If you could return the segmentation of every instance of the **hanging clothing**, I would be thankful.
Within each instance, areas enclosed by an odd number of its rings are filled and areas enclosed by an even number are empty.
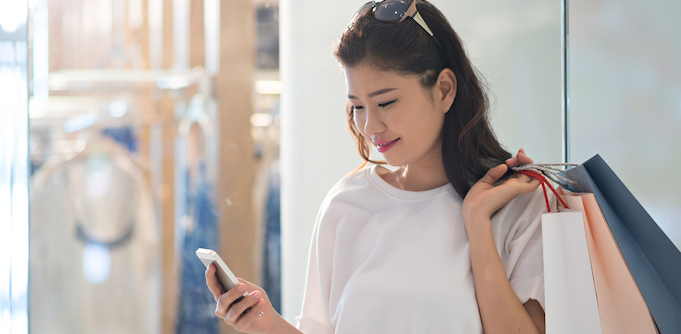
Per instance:
[[[263,245],[263,260],[262,275],[263,279],[262,286],[267,293],[271,303],[276,311],[281,313],[281,244],[280,221],[280,183],[279,160],[275,159],[270,163],[269,172],[267,176],[267,190],[265,206],[265,233]]]
[[[128,151],[133,153],[138,151],[138,140],[136,134],[135,136],[134,128],[130,126],[126,126],[126,127],[106,128],[103,131],[103,135],[113,138],[117,142],[121,145],[126,147]]]
[[[88,144],[85,151],[72,159],[46,163],[34,176],[31,189],[30,232],[29,320],[32,333],[160,333],[160,272],[159,231],[156,225],[152,198],[142,171],[120,146],[108,139],[97,139]]]
[[[187,192],[186,201],[187,213],[184,220],[180,222],[184,235],[181,249],[182,253],[181,262],[179,309],[177,314],[176,333],[181,334],[210,334],[218,332],[219,319],[214,315],[215,301],[213,296],[205,285],[205,268],[194,252],[199,248],[205,248],[218,250],[218,243],[217,214],[213,199],[213,187],[206,182],[204,164],[200,163],[199,169],[198,185],[192,185],[188,172],[185,179]]]

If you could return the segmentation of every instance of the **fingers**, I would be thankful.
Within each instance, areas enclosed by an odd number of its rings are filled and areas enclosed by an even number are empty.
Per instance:
[[[216,270],[214,265],[211,263],[205,271],[206,283],[210,291],[213,295],[216,302],[220,296],[226,292],[222,286],[217,279],[215,272]]]
[[[480,181],[488,184],[492,185],[502,177],[508,169],[508,165],[504,164],[501,164],[491,169],[482,177]],[[528,188],[533,186],[536,190],[536,186],[540,185],[542,183],[535,178],[529,176],[524,174],[517,174],[513,179],[517,181],[518,184],[526,184],[524,185],[532,184],[526,188]],[[509,182],[511,179],[508,179],[505,183]]]
[[[241,300],[248,296],[247,287],[245,283],[241,283],[236,286],[220,296],[217,300],[217,304],[215,314],[221,318],[225,318],[232,307],[241,304]]]
[[[523,164],[529,164],[534,163],[534,161],[526,155],[524,149],[521,148],[519,151],[518,157],[522,165]]]
[[[508,191],[509,199],[516,197],[518,194],[532,192],[538,188],[542,182],[535,178],[522,174],[517,174],[517,177],[512,178],[505,181],[501,186],[505,186]]]
[[[539,181],[535,178],[524,174],[518,173],[515,174],[515,176],[518,180],[519,181],[523,183],[529,183],[533,180],[535,180]]]
[[[524,164],[529,164],[533,163],[533,160],[526,156],[524,149],[521,148],[518,152],[516,156],[508,159],[504,162],[510,167],[513,167]]]
[[[535,183],[538,185],[542,184],[541,183],[538,179],[528,175],[520,173],[516,173],[515,175],[514,173],[514,179],[520,184],[526,184]]]
[[[264,304],[264,300],[260,299],[253,305],[251,310],[246,313],[241,315],[234,326],[237,331],[244,332],[250,328],[254,325],[254,321],[261,319],[266,321],[270,321],[271,312],[266,312],[263,306]]]
[[[253,308],[259,309],[263,304],[262,296],[261,292],[256,290],[245,296],[243,300],[233,305],[226,314],[224,318],[224,322],[235,327],[243,327],[243,323],[237,326],[237,323],[241,321],[243,317],[254,314],[258,315],[261,311],[254,311]],[[249,319],[253,320],[251,316]]]
[[[496,206],[494,211],[498,210],[504,205],[520,194],[525,193],[529,193],[533,192],[541,185],[540,181],[534,178],[529,177],[525,175],[519,175],[522,177],[507,180],[500,186],[495,188],[499,191],[500,198],[499,203],[500,205]]]
[[[216,316],[222,318],[226,324],[233,326],[238,332],[270,332],[274,327],[273,322],[281,318],[272,306],[266,293],[263,289],[254,284],[240,278],[238,278],[239,282],[236,286],[220,296],[217,301],[217,306],[215,312]]]
[[[530,177],[525,175],[521,175],[521,178],[518,178],[519,182],[518,186],[517,187],[518,193],[527,193],[535,191],[541,184],[541,183],[542,182],[535,178]],[[528,178],[528,180],[521,180],[522,177]]]
[[[520,152],[523,152],[523,149],[520,149],[518,153],[513,157],[506,160],[505,163],[510,167],[514,167],[520,164],[519,160],[518,159],[518,155],[522,153]]]
[[[482,177],[480,181],[486,183],[491,184],[489,185],[493,184],[503,176],[508,169],[508,166],[504,164],[501,164],[491,169]]]

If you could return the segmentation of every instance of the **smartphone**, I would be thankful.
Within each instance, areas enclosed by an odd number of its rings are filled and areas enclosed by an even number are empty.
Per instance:
[[[209,249],[199,248],[195,253],[207,269],[211,263],[215,265],[216,269],[216,275],[218,280],[225,290],[226,292],[236,286],[239,282],[236,276],[232,272],[216,251]],[[241,296],[230,304],[230,307],[244,299],[244,296]],[[252,308],[252,306],[244,310],[242,314],[248,313]]]
[[[235,276],[216,251],[209,249],[200,248],[196,250],[196,254],[207,269],[211,263],[215,265],[216,269],[216,275],[218,280],[226,291],[227,291],[236,286],[239,282],[236,276]]]

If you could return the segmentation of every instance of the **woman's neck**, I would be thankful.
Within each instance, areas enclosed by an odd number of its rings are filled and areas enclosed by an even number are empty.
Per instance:
[[[422,165],[416,165],[414,164],[402,166],[393,171],[385,170],[379,174],[385,181],[397,188],[409,191],[423,191],[437,188],[449,183],[444,167],[441,161],[437,161],[430,164]]]

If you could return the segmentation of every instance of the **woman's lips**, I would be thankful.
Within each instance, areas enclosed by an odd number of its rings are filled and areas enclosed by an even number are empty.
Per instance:
[[[378,151],[381,153],[383,153],[389,150],[400,138],[397,138],[397,139],[390,141],[380,141],[376,143]]]

